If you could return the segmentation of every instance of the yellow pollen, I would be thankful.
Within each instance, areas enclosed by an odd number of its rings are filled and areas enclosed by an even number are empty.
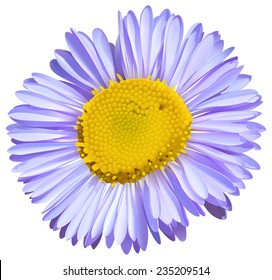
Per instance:
[[[124,80],[119,76],[119,82],[110,81],[108,88],[100,87],[100,92],[97,88],[93,92],[95,96],[83,106],[84,113],[78,117],[75,128],[78,132],[78,140],[76,144],[80,155],[93,174],[99,177],[99,181],[110,183],[114,186],[118,182],[122,184],[129,182],[135,182],[157,169],[161,169],[181,153],[185,153],[186,143],[190,137],[192,117],[183,100],[178,94],[163,81],[150,79],[152,77]]]

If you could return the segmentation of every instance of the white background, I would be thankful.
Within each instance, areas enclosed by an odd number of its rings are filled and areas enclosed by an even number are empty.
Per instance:
[[[114,268],[119,265],[125,268],[144,268],[156,270],[156,266],[210,266],[211,276],[195,277],[169,276],[161,277],[150,274],[144,277],[130,277],[133,279],[271,279],[272,242],[271,211],[271,123],[271,85],[272,81],[271,74],[271,29],[272,23],[270,11],[269,0],[230,0],[226,1],[210,0],[151,1],[101,0],[93,1],[89,0],[65,1],[52,0],[42,1],[28,0],[18,1],[1,1],[0,12],[1,39],[0,44],[0,77],[1,147],[0,158],[1,162],[0,205],[0,258],[2,262],[2,274],[4,280],[25,279],[113,279],[108,277],[99,276],[62,276],[62,270],[70,265],[75,268],[86,266],[90,268]],[[182,15],[187,30],[194,22],[203,22],[205,34],[219,29],[226,47],[236,46],[234,55],[238,55],[240,64],[245,65],[243,73],[250,73],[253,77],[250,87],[258,90],[263,96],[264,104],[259,108],[264,114],[257,120],[268,128],[258,143],[262,146],[262,150],[249,153],[261,163],[261,170],[253,172],[254,178],[246,183],[247,189],[242,191],[241,196],[232,198],[233,210],[223,222],[209,216],[196,218],[189,215],[190,224],[186,242],[172,242],[163,237],[162,245],[157,245],[151,238],[146,252],[136,253],[132,252],[126,257],[117,245],[108,251],[103,241],[95,251],[90,248],[84,249],[81,243],[74,247],[68,241],[58,239],[58,233],[50,230],[47,222],[42,222],[41,212],[45,205],[34,205],[22,191],[22,184],[16,182],[18,175],[10,172],[14,164],[8,160],[7,149],[12,146],[4,128],[12,122],[7,115],[8,111],[19,103],[14,94],[16,90],[22,89],[22,82],[34,72],[40,72],[51,75],[49,64],[54,55],[54,48],[67,49],[64,34],[70,27],[91,34],[93,28],[99,27],[105,31],[110,41],[114,42],[117,35],[117,10],[121,11],[124,16],[131,8],[139,16],[141,10],[148,4],[152,5],[154,14],[158,15],[164,8],[169,8],[173,13]],[[112,277],[116,279],[127,279],[127,277]]]

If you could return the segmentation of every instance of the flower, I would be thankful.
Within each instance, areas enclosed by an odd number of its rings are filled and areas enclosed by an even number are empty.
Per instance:
[[[223,50],[223,43],[217,31],[204,36],[201,24],[193,25],[183,39],[183,19],[165,10],[158,17],[153,17],[152,10],[148,5],[142,12],[139,21],[131,10],[124,18],[118,14],[119,34],[115,45],[109,42],[103,31],[99,29],[93,30],[92,39],[83,33],[72,30],[66,36],[69,51],[55,50],[55,59],[51,61],[51,69],[64,80],[62,81],[37,73],[23,83],[26,90],[20,90],[15,94],[25,103],[11,110],[9,116],[16,122],[8,127],[10,137],[15,145],[9,149],[11,161],[20,162],[13,170],[20,173],[19,181],[24,183],[24,192],[31,195],[32,203],[48,202],[43,219],[50,222],[52,230],[60,230],[60,237],[72,241],[73,245],[83,239],[84,246],[97,247],[103,235],[108,248],[115,242],[120,245],[125,253],[129,253],[132,247],[136,252],[146,249],[150,233],[159,244],[161,232],[171,240],[185,240],[188,223],[188,213],[198,216],[208,212],[220,219],[226,219],[226,211],[231,211],[231,203],[227,195],[239,195],[239,190],[245,187],[243,181],[252,177],[248,169],[259,169],[258,163],[244,153],[260,147],[254,141],[265,128],[252,120],[260,114],[252,109],[261,104],[261,96],[253,89],[244,89],[251,79],[250,75],[241,74],[242,69],[236,57],[227,58],[234,48]]]

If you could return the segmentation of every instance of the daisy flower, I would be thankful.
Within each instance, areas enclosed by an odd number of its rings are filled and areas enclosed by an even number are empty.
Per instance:
[[[171,240],[185,240],[189,213],[196,216],[203,215],[207,212],[220,219],[226,219],[226,211],[231,211],[231,203],[227,195],[237,195],[245,186],[243,181],[252,177],[248,169],[259,169],[258,163],[244,153],[260,147],[253,141],[259,137],[264,127],[253,121],[260,113],[252,110],[261,103],[261,97],[254,89],[244,89],[251,79],[249,75],[241,74],[242,68],[238,63],[237,57],[228,58],[233,48],[224,49],[224,44],[217,31],[204,36],[202,24],[194,24],[185,35],[182,18],[165,10],[155,18],[149,5],[142,12],[139,20],[131,10],[125,17],[118,13],[118,36],[115,44],[110,43],[102,30],[95,28],[91,38],[84,33],[73,30],[65,34],[69,50],[55,50],[55,58],[51,62],[51,68],[62,80],[36,73],[24,82],[25,90],[20,90],[15,95],[25,103],[11,110],[9,114],[14,123],[7,128],[14,144],[10,149],[11,161],[19,162],[13,170],[20,173],[19,181],[24,183],[24,192],[31,195],[32,203],[46,203],[43,220],[50,221],[50,228],[60,231],[60,237],[71,241],[73,245],[82,239],[84,246],[96,247],[103,237],[109,249],[115,241],[126,254],[133,248],[137,252],[146,249],[150,234],[160,244],[162,233]]]

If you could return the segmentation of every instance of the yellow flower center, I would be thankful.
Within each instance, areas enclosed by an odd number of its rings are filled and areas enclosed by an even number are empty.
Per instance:
[[[186,143],[190,136],[192,117],[183,100],[173,89],[168,87],[164,82],[147,78],[143,78],[123,80],[119,76],[120,82],[111,82],[108,88],[101,88],[101,91],[94,90],[95,96],[83,106],[84,112],[78,119],[77,126],[75,127],[78,131],[78,150],[85,163],[89,168],[93,175],[99,176],[100,180],[114,185],[118,182],[122,184],[129,182],[135,182],[157,169],[162,168],[170,161],[174,161],[177,156],[185,152]]]

